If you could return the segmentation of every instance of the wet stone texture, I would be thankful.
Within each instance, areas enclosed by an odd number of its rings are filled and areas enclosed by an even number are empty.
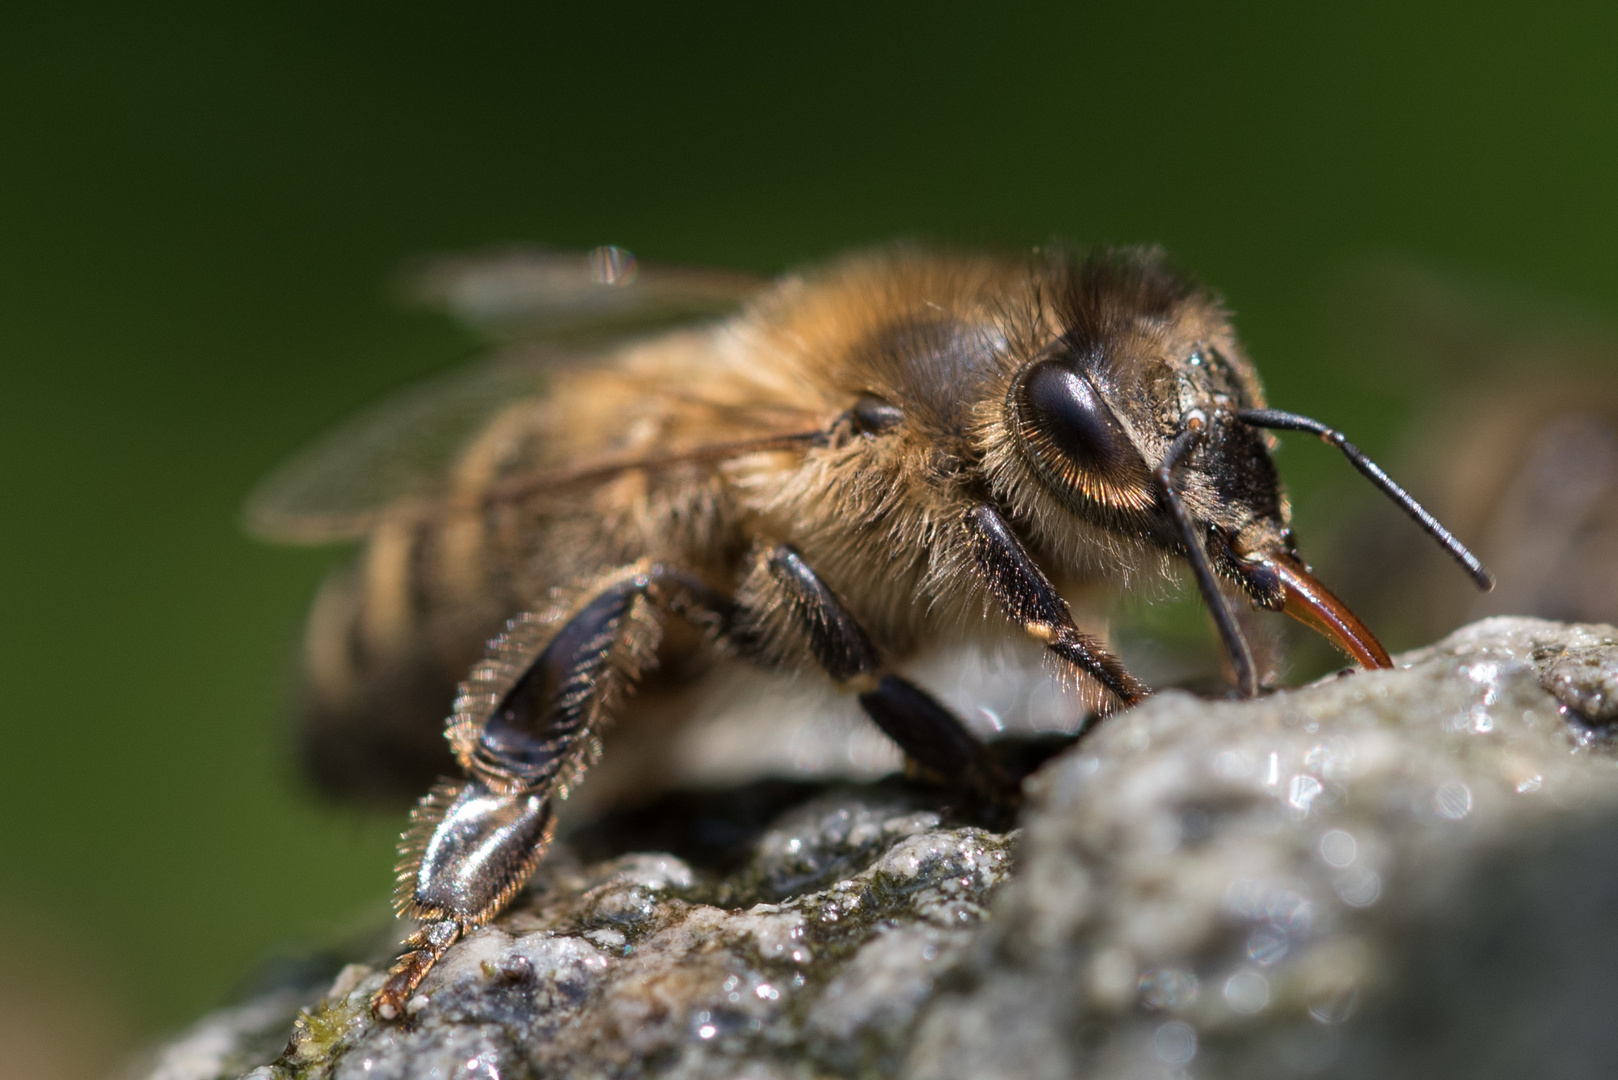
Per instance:
[[[957,822],[926,789],[891,783],[823,791],[786,808],[757,804],[771,826],[723,868],[654,852],[593,861],[563,847],[509,914],[454,948],[424,985],[426,1001],[404,1026],[377,1023],[364,1010],[381,973],[357,963],[292,1008],[285,989],[212,1016],[165,1049],[146,1075],[179,1080],[250,1073],[255,1079],[397,1077],[979,1078],[984,1077],[1588,1077],[1618,1066],[1618,767],[1607,725],[1618,720],[1618,629],[1495,618],[1400,659],[1402,670],[1348,675],[1250,702],[1210,702],[1172,691],[1105,723],[1032,776],[1022,831],[1004,834]],[[292,1033],[283,1050],[264,1049],[277,1021]]]

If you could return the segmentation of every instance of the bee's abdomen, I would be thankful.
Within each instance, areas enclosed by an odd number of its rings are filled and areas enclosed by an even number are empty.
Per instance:
[[[324,792],[341,797],[380,800],[411,797],[436,778],[455,769],[442,733],[459,681],[481,654],[485,643],[522,604],[507,585],[511,576],[484,520],[467,516],[429,521],[402,519],[381,523],[353,564],[333,572],[323,584],[309,615],[302,658],[300,743],[307,773]]]

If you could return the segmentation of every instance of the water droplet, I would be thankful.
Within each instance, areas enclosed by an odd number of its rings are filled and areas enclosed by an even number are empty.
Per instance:
[[[1469,814],[1473,807],[1473,799],[1471,791],[1465,783],[1458,781],[1449,781],[1439,787],[1433,797],[1433,808],[1442,816],[1451,820],[1461,820]]]
[[[1308,774],[1295,774],[1289,782],[1287,800],[1290,805],[1305,815],[1309,813],[1313,801],[1323,792],[1324,788],[1320,781]]]
[[[1289,944],[1285,932],[1273,927],[1262,927],[1255,930],[1249,937],[1246,944],[1246,952],[1250,959],[1263,966],[1271,966],[1283,959],[1287,953]]]
[[[621,286],[631,284],[637,273],[637,265],[635,257],[630,251],[613,245],[602,245],[591,250],[588,256],[592,280],[602,285]]]
[[[1540,774],[1536,773],[1519,782],[1516,786],[1515,790],[1519,793],[1526,793],[1537,792],[1541,788],[1543,780]]]
[[[1304,757],[1305,766],[1325,780],[1345,780],[1351,775],[1354,753],[1354,745],[1350,739],[1338,736],[1323,741],[1310,749]]]
[[[1199,984],[1195,975],[1188,970],[1173,968],[1163,968],[1147,972],[1139,981],[1142,1003],[1148,1008],[1160,1010],[1174,1010],[1186,1007],[1194,1003],[1199,993]]]
[[[712,1039],[717,1033],[717,1029],[715,1025],[711,1024],[703,1024],[698,1029],[697,1033],[699,1037],[704,1040]]]
[[[1313,922],[1313,906],[1306,898],[1291,890],[1248,879],[1236,879],[1228,886],[1225,898],[1226,909],[1231,915],[1241,918],[1260,920],[1298,934],[1307,934]]]
[[[1352,864],[1357,856],[1357,843],[1353,835],[1341,829],[1333,829],[1324,834],[1319,842],[1318,849],[1321,857],[1328,865],[1338,868],[1344,868]]]
[[[1323,1024],[1340,1024],[1352,1017],[1358,1004],[1358,988],[1351,984],[1347,984],[1334,989],[1309,1003],[1308,1010],[1313,1018]]]
[[[1183,1066],[1190,1063],[1196,1055],[1198,1046],[1196,1031],[1190,1025],[1180,1021],[1171,1021],[1158,1026],[1153,1035],[1153,1052],[1159,1060],[1171,1066]]]
[[[1335,890],[1343,902],[1353,907],[1364,908],[1375,904],[1380,897],[1382,883],[1380,875],[1367,869],[1362,869],[1342,876],[1335,883]]]
[[[1231,975],[1224,984],[1223,995],[1226,1002],[1233,1011],[1244,1014],[1254,1014],[1263,1010],[1269,1003],[1270,991],[1267,979],[1257,971],[1245,970]]]

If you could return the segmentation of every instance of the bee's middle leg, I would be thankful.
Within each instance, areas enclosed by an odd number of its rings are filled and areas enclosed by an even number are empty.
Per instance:
[[[857,691],[860,704],[869,717],[917,765],[994,803],[1016,798],[1016,788],[996,760],[953,713],[919,687],[900,676],[886,671],[871,639],[838,598],[794,549],[783,545],[765,553],[750,585],[739,598],[739,621],[757,620],[760,612],[773,614],[763,635],[798,639],[834,680]]]
[[[988,593],[997,601],[1004,613],[1064,663],[1098,681],[1126,707],[1138,704],[1150,694],[1150,689],[1124,668],[1120,660],[1097,640],[1076,627],[1067,603],[1021,543],[999,511],[987,504],[973,508],[964,521],[968,555]]]

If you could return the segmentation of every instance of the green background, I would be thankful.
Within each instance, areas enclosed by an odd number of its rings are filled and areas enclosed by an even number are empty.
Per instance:
[[[402,5],[54,6],[0,16],[0,666],[5,782],[0,792],[0,928],[15,964],[73,973],[104,996],[109,1025],[128,1039],[178,1024],[216,1001],[270,948],[329,935],[386,896],[397,819],[328,809],[301,792],[285,751],[280,700],[303,609],[334,554],[258,548],[236,526],[241,497],[279,459],[363,403],[468,357],[473,343],[444,320],[397,309],[384,286],[409,256],[514,239],[578,247],[613,241],[649,258],[773,270],[891,236],[1018,244],[1159,241],[1228,295],[1277,403],[1342,422],[1371,452],[1388,446],[1408,405],[1386,371],[1335,359],[1322,301],[1352,259],[1385,253],[1507,280],[1604,316],[1618,316],[1618,9],[1398,3],[1353,8],[1120,5],[849,7],[787,5],[674,15],[651,5],[482,5],[461,15]],[[1293,486],[1308,492],[1343,466],[1308,451],[1285,462]]]

